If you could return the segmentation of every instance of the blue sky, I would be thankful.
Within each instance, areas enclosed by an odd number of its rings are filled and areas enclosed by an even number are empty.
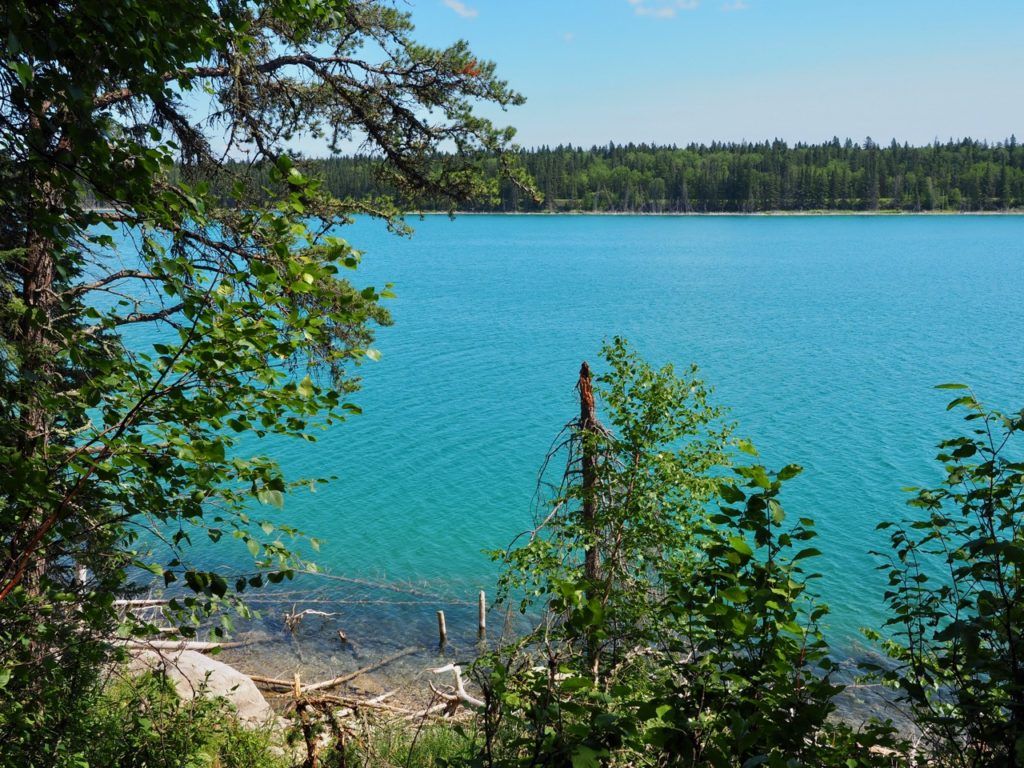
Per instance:
[[[698,141],[782,138],[791,141],[821,141],[836,135],[887,142],[892,138],[917,144],[966,135],[997,141],[1013,133],[1024,139],[1024,0],[404,0],[417,26],[416,39],[435,46],[466,38],[479,56],[498,62],[498,73],[528,98],[527,104],[510,112],[502,121],[517,126],[521,145],[640,141],[683,144]]]

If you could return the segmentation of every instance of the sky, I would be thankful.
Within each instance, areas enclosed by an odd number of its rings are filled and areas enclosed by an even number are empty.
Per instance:
[[[524,106],[487,115],[517,128],[517,143],[526,147],[567,143],[588,146],[612,141],[669,144],[772,139],[817,142],[835,137],[918,144],[966,136],[998,142],[1013,133],[1024,139],[1024,0],[399,0],[412,14],[417,41],[439,47],[464,38],[479,57],[497,62],[499,75],[528,98]]]

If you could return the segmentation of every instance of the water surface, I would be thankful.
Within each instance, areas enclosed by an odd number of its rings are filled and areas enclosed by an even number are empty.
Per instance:
[[[482,550],[501,548],[529,524],[537,470],[554,435],[575,413],[573,386],[581,359],[595,363],[603,339],[623,334],[652,362],[696,363],[769,464],[800,463],[807,471],[787,486],[783,501],[789,513],[815,518],[820,534],[820,590],[833,609],[828,635],[840,647],[880,620],[883,583],[867,550],[887,546],[875,524],[905,514],[903,486],[936,483],[942,472],[932,460],[935,442],[961,428],[933,384],[967,381],[992,405],[1024,407],[1024,217],[682,217],[580,216],[432,216],[416,222],[412,240],[396,238],[374,222],[360,221],[343,234],[367,255],[358,282],[395,285],[394,326],[378,334],[382,361],[364,368],[364,389],[356,399],[366,413],[324,434],[318,444],[269,445],[292,475],[339,477],[316,493],[289,496],[284,513],[324,542],[317,560],[334,574],[425,583],[456,601],[472,601],[478,588],[492,589],[496,570]],[[434,605],[402,600],[397,593],[372,606],[382,634],[431,634]],[[471,634],[472,607],[464,607],[455,631]],[[370,622],[371,607],[348,607],[353,622]]]

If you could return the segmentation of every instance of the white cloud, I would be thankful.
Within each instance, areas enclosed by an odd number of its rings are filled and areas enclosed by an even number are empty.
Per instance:
[[[650,7],[642,5],[638,5],[635,11],[637,15],[648,16],[658,18],[673,18],[676,14],[676,9],[669,6]]]
[[[459,0],[443,0],[443,4],[455,12],[455,13],[464,18],[474,18],[478,16],[478,11],[474,8],[468,6]]]
[[[627,0],[634,8],[634,12],[638,15],[666,19],[675,17],[680,10],[695,10],[698,6],[700,0]]]
[[[743,0],[731,0],[733,1],[723,3],[722,10],[726,12],[736,12],[746,10],[750,8],[749,4]]]

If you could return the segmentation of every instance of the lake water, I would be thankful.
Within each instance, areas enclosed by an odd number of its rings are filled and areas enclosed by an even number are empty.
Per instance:
[[[339,476],[316,493],[289,496],[282,514],[324,542],[316,560],[333,574],[384,581],[421,582],[459,606],[493,585],[497,570],[482,550],[501,548],[529,525],[537,470],[553,437],[576,412],[573,389],[581,359],[596,364],[602,340],[622,334],[651,362],[695,363],[768,464],[800,463],[807,471],[787,486],[783,500],[789,514],[815,518],[820,536],[819,590],[833,609],[827,634],[840,648],[855,640],[860,626],[878,626],[883,583],[868,549],[887,547],[875,524],[905,513],[903,486],[936,483],[942,472],[932,459],[936,441],[961,429],[959,418],[944,411],[950,396],[932,387],[947,380],[971,383],[986,402],[1009,409],[1024,405],[1024,217],[642,217],[620,216],[432,216],[416,222],[413,239],[396,238],[374,222],[359,221],[343,234],[367,255],[356,282],[395,285],[394,326],[379,332],[380,362],[363,367],[364,389],[356,399],[366,413],[325,434],[317,444],[266,444],[293,476]],[[342,609],[355,624],[383,635],[430,635],[436,602],[385,590]],[[456,635],[473,631],[471,605],[453,608]],[[337,594],[321,582],[317,594]]]

